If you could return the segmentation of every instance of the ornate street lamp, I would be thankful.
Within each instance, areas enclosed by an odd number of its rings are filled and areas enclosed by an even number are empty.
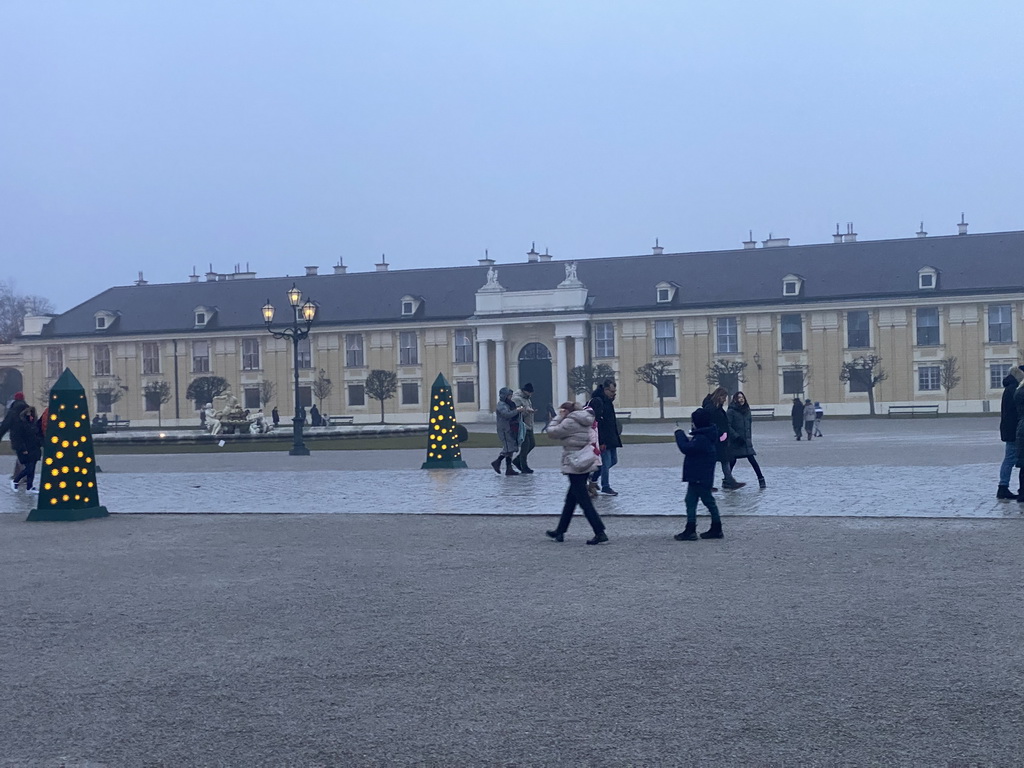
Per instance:
[[[268,331],[274,338],[291,340],[293,345],[294,395],[295,405],[295,412],[293,420],[293,446],[288,454],[295,456],[306,456],[310,454],[303,441],[303,433],[304,419],[301,414],[299,387],[299,342],[308,337],[318,306],[308,298],[300,305],[302,298],[301,291],[294,284],[287,292],[289,304],[293,311],[291,324],[277,330],[271,327],[275,313],[275,309],[268,299],[261,311]]]

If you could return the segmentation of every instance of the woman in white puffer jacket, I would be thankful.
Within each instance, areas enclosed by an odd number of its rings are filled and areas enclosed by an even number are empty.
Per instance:
[[[545,532],[555,541],[562,542],[578,504],[594,531],[594,537],[585,543],[592,545],[608,542],[603,523],[594,507],[587,489],[588,475],[601,464],[600,454],[595,441],[595,416],[592,410],[567,401],[548,425],[546,434],[561,441],[563,448],[561,463],[562,473],[569,477],[569,487],[559,522],[556,529]],[[593,458],[573,465],[570,459],[591,444],[595,447]]]

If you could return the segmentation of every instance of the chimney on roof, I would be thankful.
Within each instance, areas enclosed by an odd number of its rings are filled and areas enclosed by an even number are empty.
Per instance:
[[[485,249],[485,256],[481,259],[478,260],[478,264],[482,266],[492,266],[495,264],[495,260],[490,258],[489,255],[488,249]]]
[[[195,266],[193,266],[192,272],[189,276],[189,283],[195,283],[199,281],[199,276],[196,272]]]
[[[836,225],[836,231],[833,237],[833,243],[835,244],[843,242],[843,236],[840,232],[840,226],[838,222]]]
[[[334,274],[345,274],[347,270],[347,267],[343,265],[342,258],[339,257],[338,264],[333,267]]]
[[[967,233],[968,224],[965,220],[963,211],[961,215],[961,220],[958,224],[958,235],[966,235]]]
[[[920,238],[926,237],[928,233],[924,230],[923,221],[920,222],[920,227],[916,234],[917,237]]]
[[[306,276],[318,276],[318,266],[305,266]]]
[[[535,242],[532,242],[530,251],[527,254],[528,262],[539,262],[539,253],[535,249]]]
[[[387,272],[389,266],[385,259],[385,254],[382,253],[381,262],[376,264],[376,272]]]
[[[544,253],[539,255],[540,262],[550,262],[553,257],[549,253],[547,247]]]
[[[847,231],[843,238],[843,242],[857,242],[857,233],[854,232],[853,223],[848,221],[847,226]]]
[[[653,255],[662,255],[664,251],[664,248],[660,246],[659,238],[656,238],[655,246],[652,247]]]
[[[752,249],[756,248],[756,242],[752,236],[752,230],[748,230],[748,240],[743,241],[743,245],[744,249]]]
[[[209,266],[209,270],[205,275],[207,281],[217,281],[218,275],[212,268],[212,262]]]
[[[138,279],[135,283],[135,285],[140,286],[148,284],[146,280],[143,277],[143,272],[139,270],[138,275]]]
[[[770,232],[768,239],[762,241],[762,247],[766,248],[777,247],[784,247],[789,245],[790,238],[775,238]]]

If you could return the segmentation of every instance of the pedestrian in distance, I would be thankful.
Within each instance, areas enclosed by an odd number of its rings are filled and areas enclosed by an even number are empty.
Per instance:
[[[321,417],[320,412],[316,404],[313,404],[310,409],[309,414],[312,427],[317,427],[321,426]]]
[[[696,531],[696,512],[698,499],[707,508],[711,518],[710,528],[699,536],[704,539],[724,539],[719,511],[712,492],[720,433],[712,423],[710,414],[704,408],[698,408],[691,415],[692,428],[689,436],[682,428],[674,431],[677,446],[684,455],[682,479],[688,485],[685,498],[686,524],[684,530],[673,537],[679,541],[694,541],[698,539]]]
[[[1017,453],[1016,466],[1024,471],[1024,380],[1015,389],[1013,400],[1018,412],[1018,421],[1016,431],[1016,447]],[[1018,502],[1024,503],[1024,493],[1018,493]]]
[[[1000,412],[1000,438],[1004,445],[1004,457],[1000,467],[996,499],[1021,501],[1022,491],[1024,491],[1024,469],[1018,475],[1018,494],[1012,493],[1009,488],[1013,468],[1018,465],[1017,430],[1020,419],[1014,397],[1019,386],[1024,380],[1024,367],[1014,365],[1002,382],[1003,388]]]
[[[814,437],[823,437],[823,434],[820,430],[820,425],[824,414],[824,410],[820,403],[816,401],[814,404],[815,421],[814,419]]]
[[[718,440],[716,444],[716,458],[722,468],[723,474],[722,488],[732,490],[739,489],[747,484],[735,480],[732,473],[732,456],[730,446],[737,434],[731,427],[725,407],[729,397],[728,392],[725,388],[719,387],[705,398],[702,408],[710,418],[712,424],[718,431]]]
[[[588,477],[602,460],[596,425],[596,414],[588,407],[584,408],[573,402],[565,402],[547,427],[547,434],[562,442],[561,472],[569,478],[569,486],[559,521],[555,529],[546,531],[546,535],[558,542],[562,542],[571,522],[576,506],[580,507],[594,533],[594,537],[586,541],[587,545],[597,545],[608,541],[603,522],[594,507],[587,488]]]
[[[541,429],[542,433],[546,433],[548,425],[550,422],[557,414],[553,406],[549,403],[546,408],[546,415],[545,426]]]
[[[272,410],[272,421],[275,428],[280,424],[280,415],[277,407],[275,406]]]
[[[802,434],[804,407],[800,397],[794,397],[791,412],[791,417],[792,425],[797,442],[801,440]]]
[[[811,399],[806,399],[804,406],[803,414],[804,426],[808,441],[813,439],[815,415],[815,409]]]
[[[733,469],[740,458],[746,459],[754,470],[758,480],[760,489],[766,488],[766,482],[760,467],[755,457],[756,453],[752,440],[752,425],[753,421],[750,407],[743,392],[739,391],[733,396],[727,413],[732,434],[736,435],[730,441],[730,469]]]
[[[523,408],[515,404],[512,399],[513,391],[507,387],[502,387],[499,391],[499,401],[496,408],[496,427],[498,436],[501,443],[501,451],[498,457],[491,465],[496,473],[501,474],[501,465],[504,460],[506,476],[516,476],[521,474],[512,467],[512,459],[519,447],[519,431],[521,427],[521,416]]]
[[[513,465],[525,474],[531,474],[535,472],[528,464],[528,456],[536,445],[534,431],[535,424],[534,419],[535,410],[531,400],[534,389],[532,383],[526,382],[513,396],[513,402],[524,409],[521,411],[522,421],[522,428],[520,432],[520,441],[519,453],[513,460]]]
[[[14,449],[23,468],[11,481],[11,487],[13,491],[17,491],[19,482],[25,479],[27,492],[37,494],[38,490],[34,485],[35,467],[41,457],[42,441],[42,431],[34,408],[30,406],[21,410],[10,430],[12,448]]]
[[[0,425],[0,439],[11,431],[23,411],[29,407],[22,392],[16,392],[11,403],[7,406],[7,411]],[[11,475],[11,480],[23,470],[23,465],[17,455],[17,451],[15,448],[16,462]]]
[[[610,485],[609,471],[617,464],[617,449],[622,446],[619,426],[613,403],[617,394],[617,385],[614,379],[608,378],[593,392],[587,407],[593,410],[598,426],[601,455],[601,466],[591,474],[588,490],[595,496],[598,490],[602,495],[617,496],[618,494]],[[600,486],[595,485],[600,481]]]

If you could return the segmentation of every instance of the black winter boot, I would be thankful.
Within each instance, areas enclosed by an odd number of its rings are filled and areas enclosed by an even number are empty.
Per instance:
[[[999,485],[997,491],[996,499],[1004,500],[1016,500],[1018,496],[1010,492],[1008,486],[1004,485]]]
[[[490,464],[496,473],[501,474],[501,470],[500,468],[502,460],[502,456],[498,455],[500,456]]]
[[[720,521],[716,522],[713,521],[708,531],[699,534],[701,539],[720,539],[724,538]]]
[[[766,481],[764,477],[759,477],[758,479],[759,487],[762,489],[766,488]]]
[[[689,523],[689,521],[683,531],[675,535],[673,538],[678,541],[695,541],[699,539],[696,532],[696,523]]]
[[[545,532],[547,536],[551,538],[557,542],[564,542],[564,534],[556,530],[549,530]]]
[[[507,456],[505,458],[505,476],[517,476],[521,473],[512,468],[512,461],[511,457]]]

